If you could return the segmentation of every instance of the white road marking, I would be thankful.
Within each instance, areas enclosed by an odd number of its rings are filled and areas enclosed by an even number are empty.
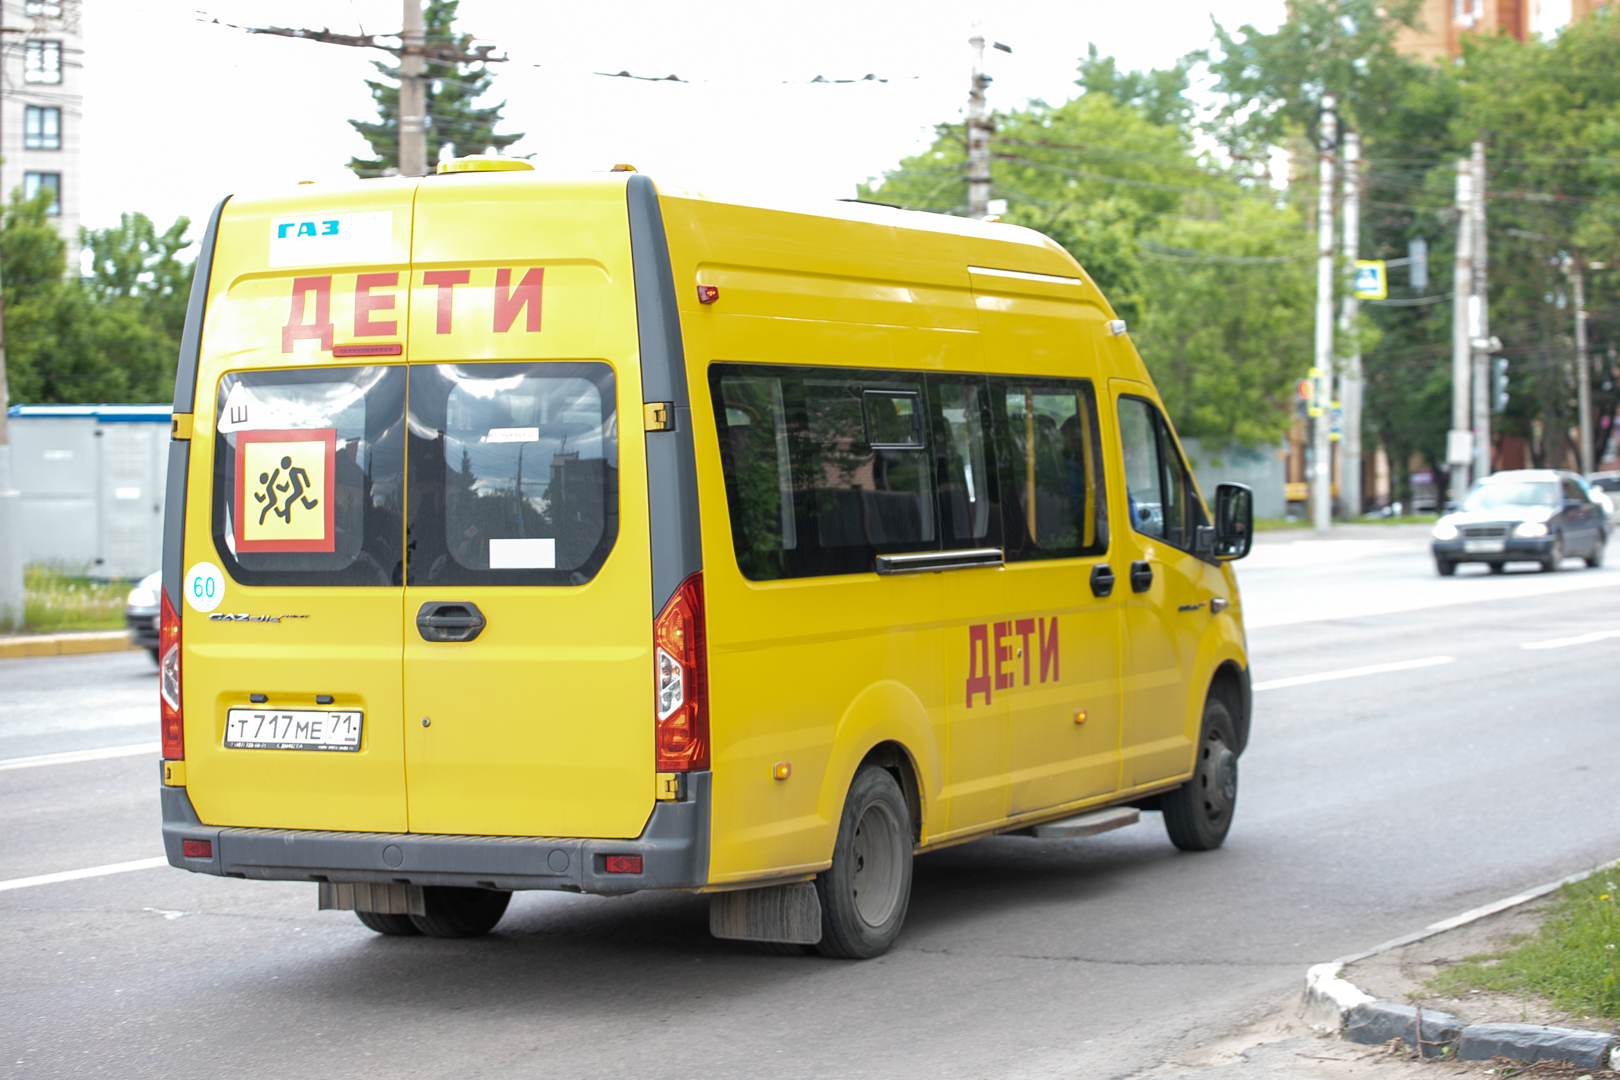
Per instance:
[[[69,752],[4,759],[0,759],[0,771],[136,756],[160,753],[161,747],[160,742],[152,742]]]
[[[155,857],[146,859],[21,878],[0,881],[0,892],[30,887],[112,875],[169,865],[166,857]]]
[[[1620,638],[1620,630],[1609,630],[1593,632],[1576,636],[1525,643],[1520,647],[1529,650],[1537,650],[1557,648],[1594,643],[1615,638]]]
[[[1455,658],[1448,656],[1437,656],[1426,658],[1372,665],[1334,671],[1271,680],[1253,684],[1252,690],[1256,692],[1362,676],[1437,666],[1453,662]]]

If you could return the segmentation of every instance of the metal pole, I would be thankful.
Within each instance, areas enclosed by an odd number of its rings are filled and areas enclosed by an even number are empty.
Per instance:
[[[1575,313],[1575,334],[1579,423],[1579,454],[1580,468],[1583,475],[1590,474],[1594,468],[1590,365],[1587,332],[1587,316],[1584,293],[1584,262],[1568,259],[1564,268],[1571,281]],[[1555,468],[1562,463],[1554,463]]]
[[[22,629],[24,614],[24,580],[21,548],[20,493],[13,485],[7,412],[9,402],[4,345],[4,319],[3,298],[0,298],[0,631]],[[0,92],[7,81],[4,70],[0,68]],[[0,116],[3,116],[4,100],[0,95]]]
[[[1453,287],[1453,386],[1452,419],[1447,446],[1451,501],[1460,504],[1470,485],[1469,469],[1472,456],[1470,419],[1471,341],[1469,311],[1473,285],[1472,278],[1473,240],[1471,164],[1466,158],[1457,161],[1456,206],[1458,218]]]
[[[969,42],[973,52],[973,61],[966,129],[969,172],[968,177],[968,193],[969,217],[981,220],[987,216],[990,190],[990,168],[988,144],[989,124],[986,114],[986,89],[990,80],[983,72],[985,40],[982,34],[975,33]]]
[[[1323,530],[1330,528],[1332,515],[1331,482],[1331,447],[1325,390],[1332,385],[1334,337],[1333,314],[1334,259],[1334,217],[1333,194],[1337,127],[1334,95],[1324,94],[1321,105],[1319,141],[1318,270],[1315,338],[1316,398],[1321,415],[1315,417],[1310,491],[1314,529]]]
[[[1486,219],[1487,174],[1484,141],[1473,142],[1471,159],[1473,252],[1471,285],[1472,389],[1473,413],[1473,478],[1478,479],[1491,474],[1491,455],[1490,334],[1488,312],[1488,253]]]
[[[401,175],[419,176],[427,173],[426,148],[426,111],[423,48],[424,41],[423,20],[420,0],[403,0],[403,26],[400,65],[399,113],[398,122],[399,171]]]
[[[1352,519],[1359,517],[1363,510],[1361,427],[1362,381],[1362,360],[1358,345],[1354,345],[1340,376],[1339,400],[1341,405],[1342,429],[1340,448],[1340,515]],[[1343,220],[1343,257],[1352,282],[1359,253],[1360,157],[1359,133],[1347,132],[1344,137]],[[1355,341],[1355,326],[1359,313],[1359,301],[1352,286],[1346,289],[1341,302],[1340,329],[1349,341]]]

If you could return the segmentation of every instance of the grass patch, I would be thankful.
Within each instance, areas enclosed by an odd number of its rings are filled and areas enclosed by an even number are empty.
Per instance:
[[[35,563],[24,567],[24,621],[26,631],[37,633],[83,630],[123,629],[125,600],[131,587],[129,583],[100,581],[56,565]]]
[[[1620,1017],[1620,899],[1613,878],[1620,877],[1616,870],[1608,870],[1584,881],[1562,887],[1538,932],[1498,954],[1469,957],[1465,962],[1445,968],[1428,984],[1432,992],[1455,997],[1474,989],[1510,992],[1532,991],[1566,1012],[1600,1017]]]
[[[1410,514],[1390,517],[1349,520],[1334,519],[1333,525],[1390,525],[1413,524],[1432,524],[1438,520],[1438,516]],[[1266,531],[1296,529],[1312,529],[1313,524],[1310,518],[1286,518],[1284,519],[1256,519],[1254,523],[1256,531]]]

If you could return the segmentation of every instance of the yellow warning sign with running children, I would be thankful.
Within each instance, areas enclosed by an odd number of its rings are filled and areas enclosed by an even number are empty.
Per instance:
[[[332,552],[335,548],[333,500],[336,444],[336,429],[236,431],[235,489],[236,493],[234,523],[238,552]]]

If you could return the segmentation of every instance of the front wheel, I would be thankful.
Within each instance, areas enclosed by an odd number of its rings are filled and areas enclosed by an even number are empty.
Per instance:
[[[1561,534],[1555,534],[1551,550],[1540,562],[1541,572],[1554,572],[1559,569],[1564,557],[1564,548]]]
[[[1212,697],[1207,701],[1192,775],[1187,783],[1161,797],[1161,807],[1167,832],[1172,843],[1182,851],[1207,851],[1220,847],[1228,833],[1235,808],[1238,781],[1235,729],[1229,710],[1223,702]]]
[[[1437,573],[1441,576],[1453,576],[1456,571],[1456,562],[1449,560],[1436,558],[1436,567]]]
[[[893,776],[883,768],[867,765],[858,770],[844,805],[830,868],[818,875],[815,882],[822,913],[822,936],[817,948],[822,954],[833,958],[864,959],[882,955],[898,936],[909,903],[913,849],[910,816],[904,794]]]

